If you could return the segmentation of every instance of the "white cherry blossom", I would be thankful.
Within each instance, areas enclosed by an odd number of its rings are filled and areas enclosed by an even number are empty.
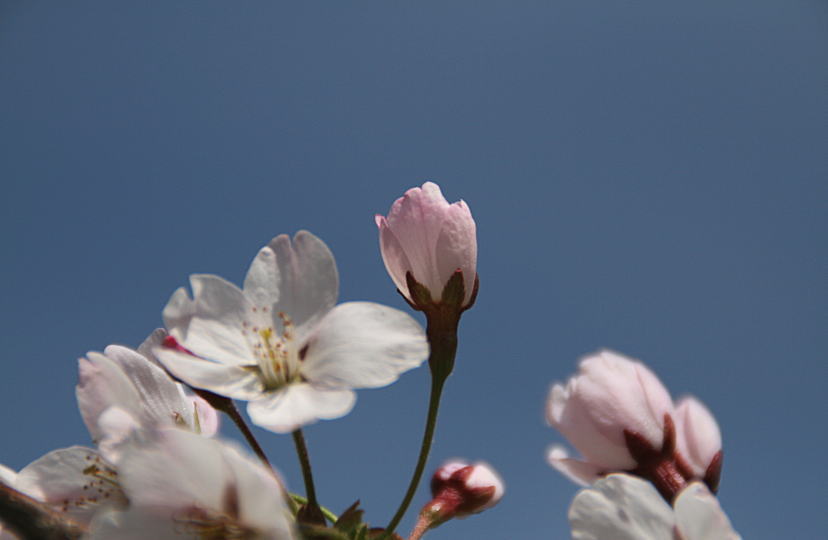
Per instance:
[[[733,530],[729,521],[719,505],[717,500],[701,482],[694,482],[681,491],[671,507],[650,483],[640,478],[624,474],[610,474],[577,494],[569,510],[569,517],[573,540],[677,540],[737,540],[741,537]]]
[[[276,432],[287,432],[317,420],[337,418],[348,413],[356,402],[353,389],[385,386],[395,381],[400,373],[420,365],[429,353],[423,330],[415,320],[401,311],[370,302],[349,302],[335,306],[338,293],[338,276],[333,256],[323,241],[306,231],[299,231],[292,240],[286,235],[280,235],[259,251],[248,272],[242,289],[218,276],[201,274],[191,276],[192,299],[183,287],[175,292],[162,313],[170,335],[163,346],[154,347],[157,357],[171,373],[188,384],[232,398],[249,401],[248,414],[254,423]]]
[[[121,447],[126,441],[140,430],[170,427],[178,427],[209,436],[214,435],[218,428],[218,414],[209,404],[175,381],[160,366],[145,356],[126,347],[110,344],[103,353],[91,352],[79,360],[79,382],[75,390],[80,411],[89,432],[101,451],[110,461],[117,462]],[[146,342],[159,342],[162,336],[156,331]],[[144,352],[149,348],[143,345]]]
[[[272,473],[231,444],[198,436],[182,430],[157,431],[154,440],[132,444],[119,465],[119,475],[130,502],[129,509],[98,514],[87,537],[91,540],[103,539],[136,540],[140,539],[169,540],[216,538],[233,539],[289,540],[296,537],[292,520],[282,495],[281,486]]]

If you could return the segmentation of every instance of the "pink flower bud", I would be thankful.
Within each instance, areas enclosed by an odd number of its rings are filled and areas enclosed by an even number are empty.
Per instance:
[[[462,298],[458,298],[462,308],[469,307],[473,300],[477,276],[476,269],[477,255],[476,226],[469,209],[464,201],[449,204],[443,196],[438,185],[427,181],[419,188],[410,189],[392,205],[387,217],[378,214],[375,219],[380,232],[380,244],[383,260],[387,270],[398,289],[413,305],[419,307],[441,301],[450,279],[459,272],[458,288],[462,282]],[[410,289],[407,273],[430,295],[430,299]]]
[[[485,463],[479,462],[471,465],[463,461],[453,460],[444,464],[434,473],[431,483],[433,498],[422,510],[421,516],[425,517],[431,528],[453,518],[463,518],[483,511],[496,505],[502,497],[504,492],[503,482],[494,470]]]
[[[552,387],[548,400],[547,417],[549,424],[558,429],[585,458],[585,462],[572,461],[557,447],[548,456],[552,465],[568,476],[585,483],[595,479],[599,473],[635,469],[639,464],[631,452],[629,441],[633,438],[641,446],[649,446],[655,451],[661,450],[663,445],[673,441],[665,441],[665,416],[673,413],[672,401],[668,392],[655,375],[644,365],[614,352],[605,350],[581,360],[579,373],[571,378],[566,385],[556,384]]]
[[[685,397],[678,402],[676,409],[677,447],[680,454],[686,461],[695,476],[708,482],[712,491],[716,489],[721,465],[722,443],[719,427],[715,419],[708,409],[699,401],[692,397]]]

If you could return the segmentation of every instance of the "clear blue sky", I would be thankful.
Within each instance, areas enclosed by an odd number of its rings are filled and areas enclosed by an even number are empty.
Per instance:
[[[373,218],[409,187],[434,179],[450,200],[466,199],[479,225],[481,287],[478,304],[464,317],[457,368],[448,384],[431,465],[454,455],[490,461],[504,476],[508,492],[499,507],[475,518],[445,525],[429,538],[500,540],[567,537],[566,510],[576,488],[545,465],[544,449],[561,438],[543,423],[547,386],[572,374],[579,356],[605,346],[645,360],[677,396],[693,392],[713,410],[722,425],[725,448],[721,500],[739,532],[750,539],[817,538],[824,534],[826,463],[826,208],[828,168],[828,4],[823,0],[786,0],[438,2],[50,2],[2,0],[0,4],[0,234],[0,341],[4,369],[0,381],[0,461],[18,469],[51,449],[89,441],[74,402],[77,357],[112,343],[136,345],[160,322],[161,308],[190,273],[209,271],[239,282],[257,249],[276,234],[307,228],[328,242],[339,262],[342,300],[373,300],[405,309],[381,263]],[[339,511],[360,497],[373,523],[386,523],[401,497],[416,455],[427,397],[427,370],[417,370],[389,388],[361,392],[353,414],[305,430],[323,502]],[[258,430],[261,440],[294,489],[302,491],[291,439]]]

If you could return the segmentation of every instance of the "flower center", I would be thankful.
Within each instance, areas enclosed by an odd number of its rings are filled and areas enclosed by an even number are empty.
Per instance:
[[[276,314],[281,324],[281,335],[270,325],[263,327],[255,326],[251,327],[245,322],[245,334],[251,342],[253,352],[266,390],[275,390],[301,378],[299,371],[300,362],[295,341],[295,327],[290,317],[282,312]]]

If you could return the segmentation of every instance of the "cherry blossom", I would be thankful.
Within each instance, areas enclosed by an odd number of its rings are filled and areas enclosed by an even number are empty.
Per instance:
[[[161,540],[217,538],[254,538],[266,540],[284,540],[296,538],[293,523],[283,497],[280,484],[270,471],[246,455],[233,445],[180,430],[173,429],[157,432],[154,440],[132,444],[119,465],[119,475],[130,502],[129,509],[98,514],[87,535],[90,540],[115,538],[122,540],[151,538]]]
[[[85,524],[90,522],[96,513],[102,509],[126,507],[127,502],[120,485],[116,467],[94,449],[77,446],[52,451],[24,467],[8,485],[34,499],[48,504],[77,522]]]
[[[387,270],[398,289],[410,302],[421,307],[429,301],[418,297],[409,287],[408,274],[429,292],[431,301],[436,302],[440,300],[449,281],[457,272],[461,274],[464,294],[460,305],[467,307],[473,302],[477,278],[476,266],[477,256],[476,225],[464,200],[449,205],[437,184],[427,181],[421,187],[409,189],[404,195],[393,203],[387,217],[376,215],[375,220],[380,232],[380,245],[383,260]]]
[[[156,355],[168,370],[187,384],[232,398],[249,401],[248,414],[254,423],[276,432],[287,432],[317,420],[337,418],[348,413],[355,403],[354,388],[381,387],[394,382],[401,373],[420,365],[428,354],[428,346],[422,329],[414,319],[398,310],[370,302],[349,302],[334,306],[338,295],[338,276],[333,256],[322,240],[306,231],[299,231],[292,240],[286,235],[280,235],[259,251],[248,272],[242,289],[216,275],[191,275],[192,299],[183,287],[174,293],[163,313],[169,336],[162,345],[154,348]]]
[[[574,540],[641,540],[734,540],[741,538],[733,529],[727,517],[723,512],[715,496],[701,482],[693,482],[679,493],[672,507],[661,496],[651,483],[637,477],[624,474],[611,474],[599,480],[592,487],[579,491],[568,512]]]
[[[216,411],[202,399],[175,381],[158,365],[144,355],[123,346],[111,345],[103,353],[91,352],[79,360],[79,382],[75,391],[80,411],[89,432],[101,451],[110,461],[117,462],[121,447],[137,430],[167,427],[178,427],[209,436],[214,435],[218,428],[218,416]],[[151,343],[160,342],[161,336],[157,331],[147,341]],[[147,350],[149,345],[143,345],[143,351]]]
[[[605,350],[581,359],[579,372],[564,385],[556,384],[551,388],[547,408],[547,419],[550,425],[558,429],[583,456],[584,460],[572,460],[561,446],[553,446],[548,455],[549,461],[555,468],[575,481],[584,485],[589,484],[605,472],[631,470],[639,465],[629,448],[629,436],[633,435],[655,449],[661,449],[665,439],[665,416],[673,415],[673,404],[668,392],[654,374],[644,365],[615,352]]]

